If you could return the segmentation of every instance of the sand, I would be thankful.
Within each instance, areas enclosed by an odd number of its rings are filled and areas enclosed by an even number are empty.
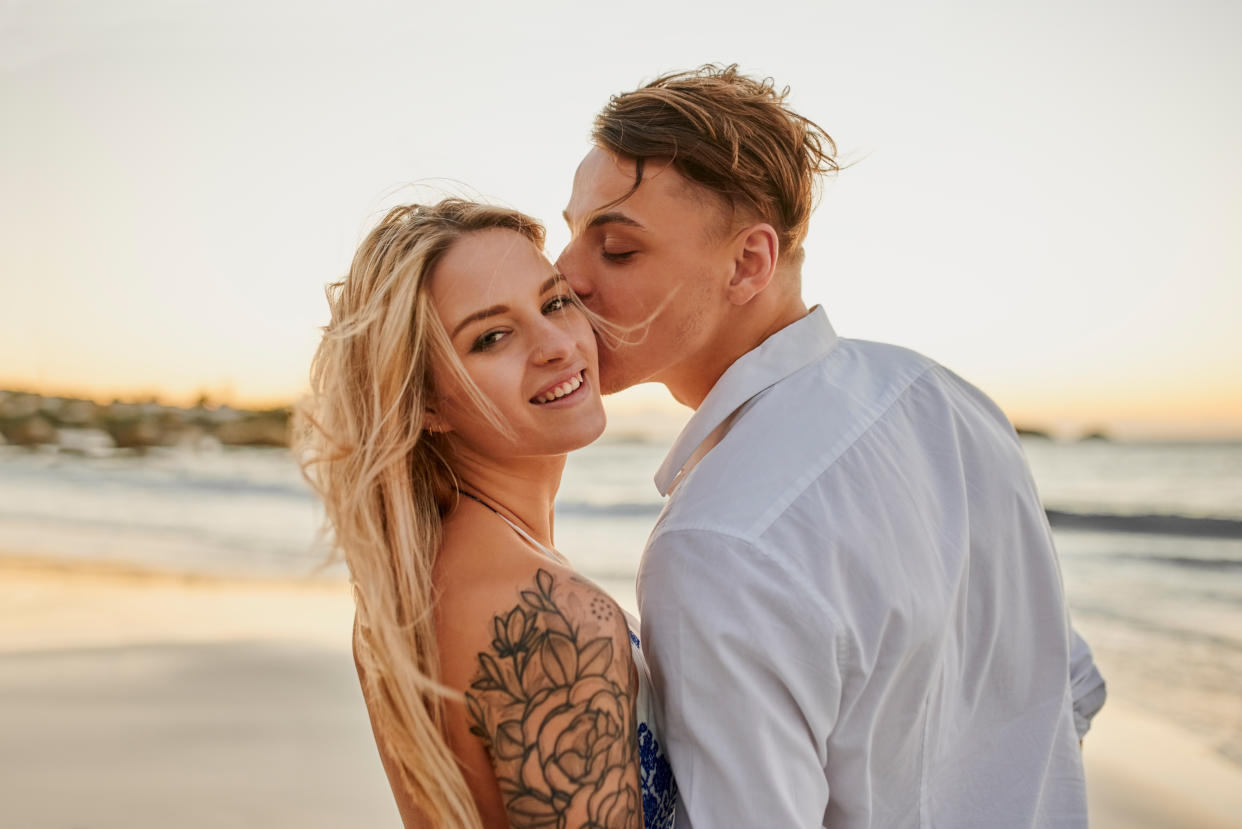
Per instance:
[[[42,559],[0,558],[0,824],[31,829],[143,829],[147,827],[400,827],[371,738],[348,651],[352,606],[346,587],[339,583],[265,582],[174,576],[117,567],[50,564]],[[1153,716],[1115,690],[1085,744],[1094,829],[1221,829],[1238,826],[1242,812],[1242,770],[1186,732]]]
[[[57,829],[244,827],[401,827],[371,737],[348,647],[353,603],[344,584],[305,584],[174,577],[117,568],[46,567],[31,561],[0,561],[0,789],[0,826]]]

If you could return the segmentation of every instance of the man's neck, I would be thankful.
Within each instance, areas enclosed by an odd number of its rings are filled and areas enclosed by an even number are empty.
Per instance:
[[[800,295],[795,294],[776,302],[770,302],[767,307],[740,306],[723,320],[714,336],[702,351],[687,358],[662,381],[674,398],[683,405],[696,410],[729,367],[739,358],[756,348],[772,335],[806,316],[808,309]]]

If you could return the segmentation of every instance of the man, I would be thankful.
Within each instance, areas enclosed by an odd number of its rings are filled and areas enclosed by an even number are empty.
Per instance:
[[[1105,695],[1087,646],[1071,630],[1051,536],[1013,428],[986,396],[931,360],[894,346],[839,339],[820,307],[808,311],[799,292],[802,249],[819,175],[836,169],[830,136],[785,106],[783,94],[730,68],[703,67],[613,98],[595,121],[593,148],[577,170],[566,216],[573,238],[557,263],[586,305],[620,328],[620,342],[600,352],[603,391],[655,380],[695,411],[656,477],[657,486],[670,497],[644,553],[638,586],[644,644],[664,710],[664,734],[681,795],[677,827],[1052,827],[1087,825],[1080,741]]]

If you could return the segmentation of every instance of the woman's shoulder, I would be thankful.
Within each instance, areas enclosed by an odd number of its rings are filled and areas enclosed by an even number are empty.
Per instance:
[[[582,649],[580,670],[614,668],[613,658],[627,671],[629,631],[624,612],[610,596],[572,569],[539,553],[510,531],[506,534],[473,533],[468,537],[447,539],[436,569],[436,618],[444,682],[460,690],[469,690],[495,660],[509,660],[514,667],[525,666],[533,654],[540,664],[523,671],[522,680],[531,688],[546,673],[540,670],[547,658],[570,659],[568,648]]]
[[[614,600],[572,570],[531,550],[529,557],[507,547],[485,566],[451,562],[441,571],[436,612],[443,682],[464,694],[464,702],[447,706],[450,740],[466,765],[490,764],[506,813],[527,815],[540,825],[592,825],[633,825],[634,815],[641,824],[635,735],[638,676],[631,654],[625,616]],[[594,814],[606,803],[610,816]],[[476,536],[471,544],[490,543]]]
[[[440,637],[487,643],[494,637],[494,617],[538,613],[539,624],[550,624],[557,618],[588,631],[628,636],[624,613],[609,595],[560,560],[553,559],[500,521],[473,521],[447,524],[433,574],[437,621]]]

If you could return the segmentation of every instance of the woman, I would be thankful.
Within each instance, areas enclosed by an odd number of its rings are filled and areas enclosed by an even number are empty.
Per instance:
[[[449,199],[429,207],[394,208],[361,244],[347,277],[327,289],[332,315],[312,367],[313,398],[305,409],[304,468],[325,505],[337,547],[349,565],[356,603],[354,657],[380,755],[406,827],[640,827],[671,826],[674,789],[647,716],[646,669],[621,609],[553,550],[553,504],[567,452],[597,438],[606,424],[597,384],[596,343],[589,321],[566,284],[542,255],[543,229],[536,221],[510,210]]]

